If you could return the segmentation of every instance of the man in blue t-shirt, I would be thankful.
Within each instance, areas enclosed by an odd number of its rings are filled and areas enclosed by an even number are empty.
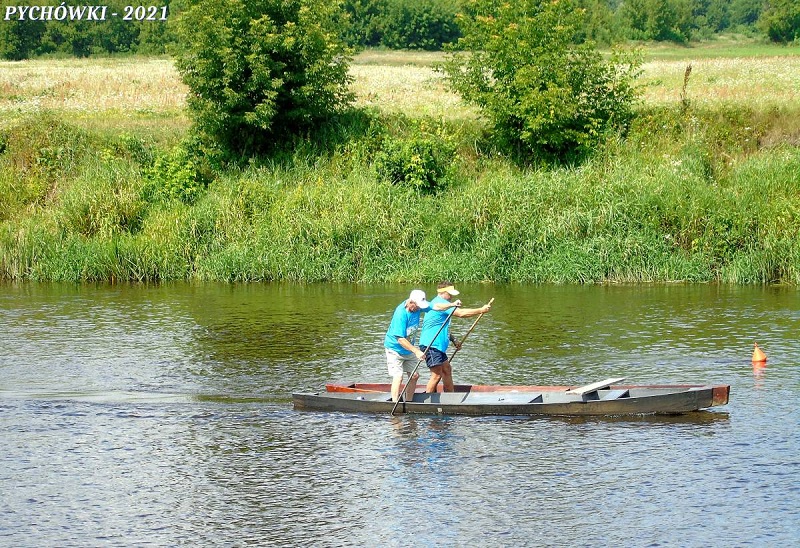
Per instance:
[[[451,341],[459,348],[460,344],[449,331],[450,321],[442,329],[442,324],[447,320],[450,314],[443,311],[443,306],[450,307],[454,306],[450,299],[459,294],[451,282],[445,281],[437,284],[437,296],[430,303],[432,311],[426,314],[424,320],[420,337],[420,349],[425,355],[426,363],[431,373],[431,377],[426,387],[426,392],[431,393],[436,392],[439,381],[443,381],[443,391],[448,392],[454,391],[454,385],[452,377],[452,370],[446,352]],[[469,309],[456,308],[451,315],[462,318],[486,313],[490,311],[492,305],[488,304],[482,307]],[[460,306],[460,301],[455,302]]]
[[[419,361],[424,360],[424,352],[415,345],[416,332],[418,328],[421,313],[432,311],[431,305],[422,290],[413,290],[408,298],[397,306],[394,312],[384,340],[388,371],[393,380],[391,390],[392,400],[396,402],[399,398],[400,387],[405,372],[410,376],[405,391],[405,401],[412,401],[419,375],[415,370]],[[436,308],[442,310],[456,306],[455,303],[446,302],[443,306],[440,302]]]

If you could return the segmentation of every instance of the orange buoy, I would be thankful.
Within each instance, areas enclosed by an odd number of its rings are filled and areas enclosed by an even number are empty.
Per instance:
[[[754,349],[752,359],[752,363],[765,363],[767,360],[765,353],[761,350],[756,342],[754,345]]]

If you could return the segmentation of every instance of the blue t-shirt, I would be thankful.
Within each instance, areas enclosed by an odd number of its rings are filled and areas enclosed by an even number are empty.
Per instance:
[[[449,345],[449,332],[450,322],[438,332],[442,325],[452,313],[453,309],[443,310],[436,310],[432,308],[430,312],[425,315],[420,338],[420,346],[431,346],[445,353]],[[439,303],[449,305],[450,301],[438,296],[430,301],[431,307]],[[434,341],[434,336],[439,333]]]
[[[406,309],[406,301],[403,301],[394,311],[390,325],[385,337],[384,346],[404,356],[413,355],[400,345],[398,341],[398,337],[403,337],[412,342],[417,330],[421,313],[431,311],[430,307],[418,310],[412,313]]]

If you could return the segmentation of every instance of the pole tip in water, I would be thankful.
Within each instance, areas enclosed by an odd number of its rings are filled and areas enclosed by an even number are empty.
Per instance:
[[[765,363],[767,360],[765,353],[761,350],[756,341],[754,344],[754,349],[752,359],[752,363]]]

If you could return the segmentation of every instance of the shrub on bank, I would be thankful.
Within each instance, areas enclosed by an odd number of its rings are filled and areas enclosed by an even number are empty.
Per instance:
[[[65,123],[53,114],[45,112],[35,117],[27,118],[21,123],[5,131],[0,138],[0,221],[14,216],[18,211],[36,204],[43,204],[57,192],[62,181],[73,176],[97,146],[85,132]]]
[[[449,174],[455,149],[452,145],[443,139],[428,135],[422,135],[401,139],[387,137],[384,141],[380,151],[375,159],[378,173],[394,184],[404,185],[426,194],[432,194],[446,187],[449,182]]]
[[[128,138],[105,141],[60,122],[51,133],[70,154],[47,170],[49,186],[24,203],[15,198],[19,185],[30,183],[15,157],[38,157],[35,149],[52,149],[55,142],[32,130],[36,144],[10,140],[0,156],[0,200],[5,212],[0,220],[0,277],[9,279],[68,280],[166,280],[170,279],[340,281],[432,280],[447,277],[470,281],[581,283],[663,281],[763,283],[800,283],[800,149],[793,145],[761,148],[742,139],[759,140],[771,127],[764,113],[655,110],[643,112],[626,140],[613,141],[578,168],[520,168],[506,158],[486,153],[478,130],[442,125],[433,134],[452,149],[453,167],[446,186],[433,193],[379,176],[378,153],[386,138],[401,143],[432,139],[432,133],[395,119],[374,119],[362,135],[324,150],[302,152],[219,173],[188,200],[156,196],[148,172],[158,169],[152,159],[174,152],[148,151],[148,145]],[[46,122],[33,120],[19,125],[29,129]]]

